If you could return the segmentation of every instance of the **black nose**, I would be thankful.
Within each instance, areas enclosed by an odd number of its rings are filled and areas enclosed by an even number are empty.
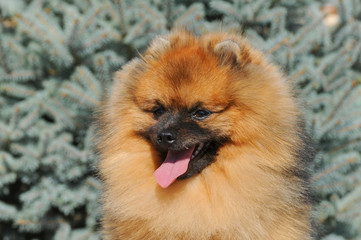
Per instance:
[[[160,145],[164,147],[168,147],[173,143],[175,142],[177,137],[175,132],[170,130],[166,130],[166,131],[161,132],[158,136],[157,140]]]

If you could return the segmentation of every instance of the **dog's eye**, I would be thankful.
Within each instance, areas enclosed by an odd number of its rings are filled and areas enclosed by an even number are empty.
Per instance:
[[[192,115],[193,118],[197,120],[203,120],[207,118],[211,113],[210,111],[202,109],[195,111]]]
[[[165,113],[165,109],[161,106],[156,108],[153,110],[153,113],[155,117],[159,117]]]

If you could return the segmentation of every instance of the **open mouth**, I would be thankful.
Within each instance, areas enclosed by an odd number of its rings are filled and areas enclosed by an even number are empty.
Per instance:
[[[191,157],[191,160],[193,160],[197,158],[202,157],[202,155],[204,155],[206,149],[208,145],[209,144],[200,143],[196,145]]]
[[[186,173],[188,169],[190,163],[202,158],[202,157],[206,152],[206,150],[209,144],[199,143],[194,146],[185,148],[185,149],[177,151],[169,150],[166,157],[164,161],[161,165],[154,173],[156,179],[158,183],[162,188],[166,188],[170,185],[179,177]]]

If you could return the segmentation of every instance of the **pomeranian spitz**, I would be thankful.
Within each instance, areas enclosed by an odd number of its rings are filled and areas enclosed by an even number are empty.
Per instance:
[[[235,34],[223,33],[212,33],[201,36],[195,36],[184,31],[177,31],[165,36],[155,38],[143,56],[132,60],[115,74],[113,86],[102,107],[100,119],[101,139],[99,144],[100,156],[99,171],[104,183],[104,215],[102,223],[104,239],[143,239],[147,240],[166,239],[202,240],[207,239],[278,240],[311,239],[311,206],[307,165],[312,158],[310,143],[304,132],[302,118],[291,85],[277,67],[271,63],[242,37]]]

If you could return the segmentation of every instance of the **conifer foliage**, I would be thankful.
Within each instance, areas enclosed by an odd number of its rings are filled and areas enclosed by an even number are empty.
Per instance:
[[[310,168],[313,172],[312,182],[316,191],[315,216],[315,225],[322,230],[318,238],[326,240],[361,239],[361,53],[361,5],[359,0],[324,0],[320,1],[294,0],[230,0],[224,1],[146,0],[0,0],[0,238],[9,240],[16,239],[100,239],[98,225],[101,214],[99,193],[102,187],[94,168],[97,158],[93,149],[94,131],[92,116],[112,80],[112,74],[126,62],[141,53],[155,35],[167,33],[174,28],[185,28],[199,34],[219,29],[241,32],[249,38],[255,46],[266,53],[272,61],[282,66],[288,75],[302,101],[307,125],[317,147],[315,162]]]

